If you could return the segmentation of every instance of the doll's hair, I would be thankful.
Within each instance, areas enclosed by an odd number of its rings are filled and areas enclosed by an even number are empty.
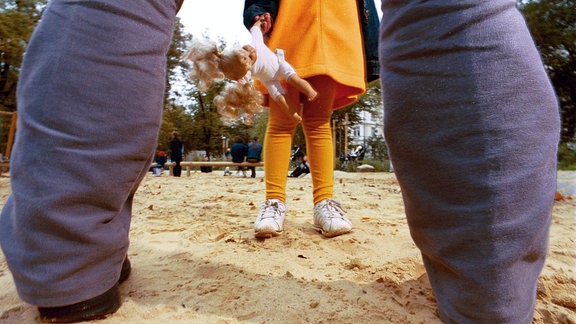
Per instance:
[[[247,52],[238,45],[221,53],[219,52],[215,43],[210,41],[193,37],[190,50],[182,57],[192,62],[192,69],[190,73],[190,78],[199,80],[198,86],[200,90],[205,91],[211,87],[215,81],[223,80],[225,77],[233,81],[227,83],[221,93],[214,98],[214,102],[218,109],[224,123],[231,124],[237,120],[241,120],[248,125],[252,124],[254,114],[260,112],[262,109],[263,96],[253,84],[245,80],[237,82],[245,77],[250,69],[252,63]]]
[[[218,65],[219,60],[221,55],[217,47],[215,42],[200,39],[196,37],[192,37],[190,49],[183,55],[183,59],[189,60],[192,64],[189,78],[198,80],[198,86],[200,90],[205,91],[209,89],[215,81],[219,81],[224,79],[224,75]]]
[[[228,79],[235,80],[239,80],[245,76],[251,68],[252,64],[247,52],[243,49],[235,46],[234,48],[225,51],[221,54],[220,59],[218,65],[221,70]]]
[[[218,111],[222,117],[222,121],[226,124],[231,124],[238,120],[242,120],[244,124],[249,125],[253,124],[254,115],[262,111],[263,96],[252,83],[230,82],[224,88],[220,94],[214,98],[214,102],[218,109]]]

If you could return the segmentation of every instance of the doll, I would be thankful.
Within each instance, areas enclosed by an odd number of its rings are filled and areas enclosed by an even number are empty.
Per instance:
[[[285,91],[280,82],[280,78],[284,78],[288,84],[294,87],[306,96],[309,101],[313,101],[317,98],[318,94],[307,81],[300,78],[293,68],[284,58],[284,51],[278,48],[274,53],[265,45],[261,27],[262,20],[259,20],[249,29],[252,36],[252,44],[243,46],[242,49],[237,49],[223,53],[220,59],[219,66],[226,77],[233,80],[237,80],[252,76],[260,80],[268,90],[270,97],[282,107],[284,112],[296,122],[300,122],[301,118],[297,112],[289,106],[284,96]]]
[[[184,57],[193,62],[191,77],[200,79],[200,87],[208,87],[215,81],[224,77],[238,82],[227,84],[221,95],[216,97],[214,101],[219,111],[223,116],[224,121],[229,121],[243,115],[249,123],[253,114],[258,111],[262,102],[262,96],[251,83],[251,76],[258,78],[267,88],[271,98],[281,106],[286,114],[296,122],[301,122],[301,116],[289,106],[284,96],[285,91],[280,82],[282,76],[287,83],[299,90],[311,101],[316,99],[318,94],[307,81],[300,78],[292,67],[285,61],[283,51],[279,49],[274,53],[265,45],[261,28],[261,21],[257,21],[250,30],[252,37],[252,44],[233,48],[220,53],[214,43],[203,43],[193,39],[192,48]]]
[[[239,80],[226,83],[221,93],[214,98],[214,102],[217,107],[222,120],[226,124],[231,124],[240,118],[247,125],[253,124],[253,116],[262,110],[263,96],[254,85],[245,78]],[[224,80],[225,76],[219,65],[223,56],[218,49],[215,42],[192,37],[190,50],[182,57],[191,62],[190,79],[198,79],[198,88],[203,91],[207,90],[217,81]]]

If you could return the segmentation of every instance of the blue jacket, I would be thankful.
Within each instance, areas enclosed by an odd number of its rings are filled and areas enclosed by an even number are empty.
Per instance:
[[[237,163],[239,163],[244,162],[247,152],[247,147],[245,144],[237,142],[232,145],[231,148],[232,162]]]
[[[259,142],[254,142],[254,141],[248,144],[247,159],[255,159],[261,162],[262,146]]]

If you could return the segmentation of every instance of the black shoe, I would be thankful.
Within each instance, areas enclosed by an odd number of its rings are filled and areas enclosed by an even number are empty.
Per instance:
[[[103,294],[82,302],[76,304],[58,307],[39,307],[40,318],[43,322],[58,323],[71,323],[91,320],[102,319],[116,312],[119,308],[121,303],[118,285],[127,280],[131,272],[131,264],[127,256],[123,262],[119,279],[117,284]]]
[[[118,284],[122,284],[123,282],[127,280],[131,272],[131,264],[127,256],[126,257],[123,262],[120,275],[118,282]]]
[[[58,307],[39,307],[40,317],[41,321],[52,323],[72,323],[106,318],[107,316],[116,312],[119,308],[121,304],[118,283],[116,283],[111,289],[100,295],[85,301],[70,305]]]

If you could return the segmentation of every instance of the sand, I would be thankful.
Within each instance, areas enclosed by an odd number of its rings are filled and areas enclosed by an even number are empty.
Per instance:
[[[440,323],[436,302],[418,251],[411,239],[405,218],[400,189],[393,173],[353,173],[335,172],[335,198],[342,203],[355,227],[352,233],[329,239],[324,238],[311,228],[312,214],[311,181],[309,177],[288,179],[287,194],[288,212],[283,236],[259,241],[253,236],[253,221],[264,198],[264,183],[261,171],[256,179],[233,176],[225,177],[219,171],[210,174],[196,173],[179,178],[147,175],[137,193],[134,205],[129,254],[133,267],[132,275],[121,287],[123,305],[115,315],[98,322],[107,323],[434,323]],[[576,323],[576,200],[566,196],[555,203],[550,238],[550,252],[540,279],[534,323]],[[20,301],[4,258],[0,253],[0,323],[34,323],[38,321],[37,308]],[[0,179],[0,207],[9,195],[9,176],[4,174]]]

